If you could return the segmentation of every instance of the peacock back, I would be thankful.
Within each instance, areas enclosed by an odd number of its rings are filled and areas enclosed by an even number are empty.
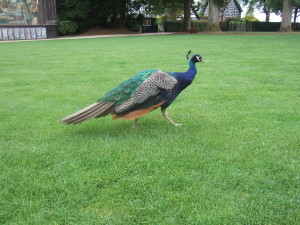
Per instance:
[[[103,102],[115,102],[116,105],[121,105],[125,101],[129,99],[136,90],[145,80],[149,78],[151,74],[152,74],[159,70],[143,70],[138,73],[134,76],[117,86],[100,98],[98,101]]]

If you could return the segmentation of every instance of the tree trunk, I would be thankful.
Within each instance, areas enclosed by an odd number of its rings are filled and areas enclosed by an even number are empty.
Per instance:
[[[119,0],[119,26],[120,28],[124,28],[125,26],[126,20],[125,16],[126,17],[125,13],[126,11],[126,1],[122,0]]]
[[[266,22],[270,22],[270,14],[268,13],[266,13],[266,20],[265,18]]]
[[[269,22],[270,22],[270,8],[265,6],[264,6],[263,10],[266,16],[266,20],[264,21]]]
[[[205,31],[208,32],[221,32],[220,26],[219,23],[219,6],[216,2],[215,0],[209,0],[208,6],[209,8],[209,12],[208,23]]]
[[[294,17],[293,22],[296,23],[296,21],[299,9],[299,6],[295,8],[294,13]]]
[[[283,12],[282,16],[282,20],[279,32],[292,32],[291,26],[291,22],[293,11],[293,7],[290,1],[291,0],[284,0]]]
[[[125,12],[123,12],[121,11],[119,15],[120,16],[119,21],[119,26],[120,28],[124,28],[125,26],[126,21],[125,18]]]
[[[184,0],[184,24],[183,28],[185,32],[189,32],[191,25],[191,0]]]

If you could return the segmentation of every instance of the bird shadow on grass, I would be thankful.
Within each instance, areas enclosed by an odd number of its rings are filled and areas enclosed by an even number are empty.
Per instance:
[[[156,135],[160,135],[160,136],[173,130],[182,129],[182,127],[176,127],[169,124],[164,121],[155,120],[147,119],[148,120],[141,121],[137,124],[136,128],[131,128],[132,124],[132,121],[120,121],[114,123],[110,121],[111,122],[99,123],[92,122],[80,125],[75,125],[67,126],[64,130],[64,136],[69,136],[70,139],[75,138],[81,137],[92,138],[124,138],[127,136],[131,136],[133,135],[137,137],[145,136],[150,134],[155,136]]]

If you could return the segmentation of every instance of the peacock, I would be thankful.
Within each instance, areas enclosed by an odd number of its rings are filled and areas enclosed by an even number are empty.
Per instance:
[[[174,122],[167,114],[167,109],[181,92],[192,83],[197,72],[196,65],[197,62],[204,62],[199,54],[196,54],[191,57],[191,51],[189,51],[186,57],[189,61],[189,69],[185,72],[164,72],[160,70],[145,70],[141,71],[134,76],[117,86],[107,93],[96,102],[86,107],[81,110],[62,119],[61,122],[65,124],[76,124],[81,123],[89,119],[103,117],[112,113],[113,119],[117,119],[121,118],[125,120],[134,120],[131,128],[135,128],[139,118],[152,111],[160,107],[163,117],[171,124],[177,126],[181,125]]]

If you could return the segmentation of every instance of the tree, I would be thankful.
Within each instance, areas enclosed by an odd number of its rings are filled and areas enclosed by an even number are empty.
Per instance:
[[[57,9],[57,13],[58,21],[67,21],[69,20],[75,22],[79,27],[80,31],[84,30],[88,27],[92,27],[93,26],[95,21],[91,20],[90,12],[91,13],[90,1],[86,1],[74,0],[70,1],[58,0],[56,2]]]
[[[209,10],[208,23],[205,31],[208,32],[220,32],[221,30],[219,23],[219,12],[220,6],[224,4],[224,1],[222,0],[209,0],[208,3]]]
[[[252,16],[254,11],[254,9],[259,9],[263,11],[264,14],[265,12],[266,17],[265,21],[268,22],[270,21],[270,16],[271,10],[272,0],[244,0],[242,1],[246,4],[248,4],[248,9],[246,14],[250,16]]]
[[[291,20],[293,12],[293,6],[290,0],[284,0],[284,3],[282,13],[282,20],[279,32],[290,32],[292,31],[291,26]]]
[[[275,3],[277,3],[274,8],[274,11],[281,12],[282,16],[282,19],[280,29],[279,31],[282,32],[291,32],[292,30],[292,24],[291,22],[293,14],[294,13],[294,20],[295,22],[295,17],[297,17],[298,12],[300,4],[300,0],[284,0],[283,4],[283,6],[281,1],[281,5],[279,1],[280,0],[271,0]]]
[[[184,0],[184,23],[183,28],[185,32],[189,32],[191,25],[191,0]]]
[[[145,11],[148,13],[152,13],[160,15],[164,15],[164,18],[175,19],[179,19],[177,18],[183,14],[184,14],[183,23],[184,21],[183,27],[183,31],[189,31],[191,24],[191,6],[192,0],[139,0],[143,2]]]
[[[295,7],[294,12],[294,17],[293,22],[296,23],[296,20],[298,16],[298,14],[300,11],[300,4],[299,4]]]
[[[167,14],[169,18],[177,19],[178,15],[183,13],[183,4],[185,0],[184,1],[182,0],[136,0],[143,4],[143,7],[146,13],[153,13],[158,15]]]
[[[263,12],[265,13],[266,17],[265,21],[268,22],[270,21],[270,16],[271,10],[269,5],[267,4],[263,4]]]
[[[247,14],[251,15],[251,11],[253,14],[254,8],[263,9],[263,11],[266,15],[266,22],[269,22],[271,12],[275,12],[277,14],[281,14],[282,16],[282,20],[280,28],[280,32],[290,32],[292,31],[291,26],[291,21],[293,13],[293,8],[294,10],[294,22],[295,22],[298,12],[300,4],[300,0],[242,0],[245,4],[249,4],[248,12]]]
[[[129,19],[128,19],[133,12],[137,13],[142,5],[139,0],[67,0],[56,0],[57,4],[57,14],[59,21],[64,21],[69,20],[77,23],[81,32],[89,28],[96,27],[113,27],[111,28],[120,27],[124,27]]]
[[[203,0],[201,1],[196,1],[198,2],[192,1],[191,7],[192,11],[198,20],[199,18],[200,20],[201,15],[202,17],[204,13],[203,6],[204,8]]]

